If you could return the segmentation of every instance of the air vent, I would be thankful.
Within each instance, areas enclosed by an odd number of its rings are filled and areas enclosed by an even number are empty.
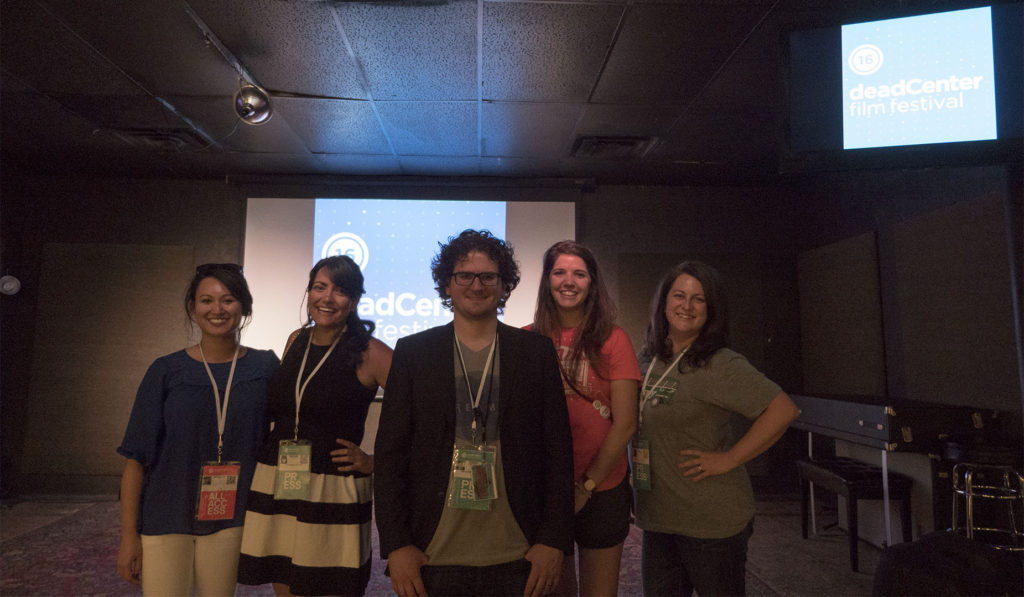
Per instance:
[[[573,157],[588,159],[628,160],[641,158],[652,148],[656,141],[654,137],[596,136],[578,137],[574,144],[572,153]]]
[[[101,129],[97,132],[106,132],[134,147],[155,152],[178,152],[186,150],[193,150],[205,148],[208,144],[196,133],[190,129],[176,128],[158,128],[154,129],[142,128],[131,128],[129,129]]]

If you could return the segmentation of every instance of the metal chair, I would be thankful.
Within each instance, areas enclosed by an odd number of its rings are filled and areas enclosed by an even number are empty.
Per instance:
[[[999,549],[1024,552],[1024,477],[1011,466],[964,462],[955,465],[953,472],[953,502],[952,531]]]

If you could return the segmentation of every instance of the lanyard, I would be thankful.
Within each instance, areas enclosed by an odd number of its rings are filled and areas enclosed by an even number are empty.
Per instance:
[[[319,370],[335,348],[344,332],[344,329],[342,331],[330,346],[330,347],[304,382],[302,382],[302,375],[305,368],[312,341],[312,330],[309,334],[307,344],[300,366],[296,379],[295,390],[295,414],[294,439],[298,441],[299,415],[300,406],[306,388],[309,382]]]
[[[217,455],[219,464],[222,458],[223,442],[223,436],[226,424],[226,416],[230,392],[237,362],[239,352],[241,345],[237,345],[233,356],[230,370],[224,394],[223,405],[221,402],[219,389],[205,356],[200,340],[199,346],[199,350],[203,361],[204,367],[210,379],[214,394],[217,417],[218,436]]]
[[[497,332],[491,344],[476,394],[475,395],[472,389],[461,348],[461,344],[456,334],[456,345],[468,392],[470,397],[474,415],[471,427],[473,434],[473,443],[476,444],[477,420],[481,418],[485,428],[483,431],[483,440],[486,444],[486,417],[484,417],[479,409],[479,405],[482,395],[483,388],[488,378],[488,374],[493,360],[493,357],[497,343]]]
[[[648,391],[647,384],[654,366],[658,359],[653,359],[649,366],[644,378],[641,388],[641,401],[639,407],[639,416],[638,427],[642,426],[643,420],[643,411],[646,404],[654,395],[660,385],[664,380],[672,369],[674,369],[688,349],[682,349],[680,353],[664,371],[655,383]]]

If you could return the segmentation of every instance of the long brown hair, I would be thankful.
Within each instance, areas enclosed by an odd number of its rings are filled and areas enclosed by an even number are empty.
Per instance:
[[[591,279],[587,296],[583,305],[583,320],[575,334],[562,372],[568,384],[582,396],[587,397],[575,384],[583,360],[587,361],[597,376],[603,377],[603,369],[601,349],[611,334],[616,316],[616,309],[609,297],[599,270],[596,259],[590,249],[577,241],[567,240],[553,244],[545,253],[543,259],[543,270],[539,287],[533,326],[535,331],[559,342],[561,330],[558,307],[552,295],[550,274],[559,256],[565,254],[577,256],[584,261]]]
[[[641,360],[652,360],[658,357],[668,362],[679,347],[674,347],[668,337],[669,327],[665,312],[668,294],[676,279],[683,274],[692,276],[701,283],[706,302],[707,319],[698,336],[679,363],[678,368],[681,373],[687,366],[697,368],[704,366],[714,352],[729,345],[729,335],[728,314],[725,294],[717,270],[707,264],[696,261],[685,261],[671,268],[663,277],[651,302],[650,320],[647,331],[645,344],[641,351]]]

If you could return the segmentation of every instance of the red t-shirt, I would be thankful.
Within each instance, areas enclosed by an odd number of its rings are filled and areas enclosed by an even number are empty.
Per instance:
[[[572,434],[574,457],[574,480],[580,480],[597,454],[611,426],[611,398],[610,389],[612,380],[641,380],[641,372],[628,335],[620,327],[615,326],[601,350],[602,375],[597,375],[585,359],[581,364],[579,374],[574,384],[587,396],[581,396],[563,379]],[[614,488],[622,482],[628,470],[628,457],[624,451],[618,464],[596,490],[601,491]],[[576,328],[563,328],[556,349],[565,369]]]

